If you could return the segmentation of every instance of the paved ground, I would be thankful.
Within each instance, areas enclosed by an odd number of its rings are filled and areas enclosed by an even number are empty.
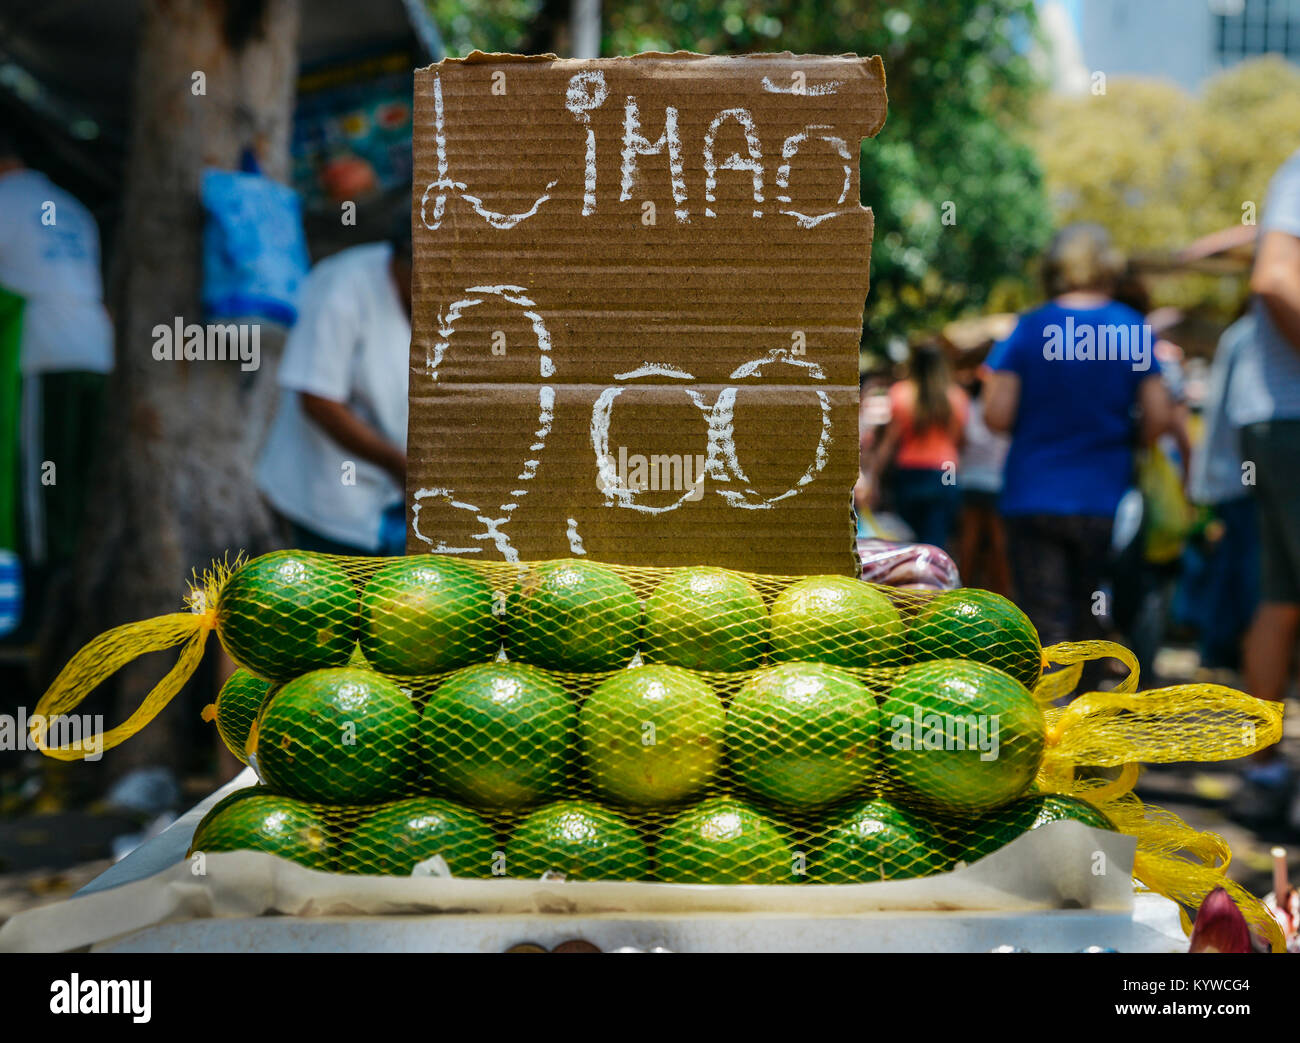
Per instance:
[[[1228,875],[1259,896],[1272,890],[1272,847],[1279,846],[1286,848],[1291,882],[1300,881],[1300,833],[1283,823],[1270,826],[1248,826],[1232,820],[1226,813],[1226,805],[1240,785],[1242,766],[1233,764],[1217,765],[1190,764],[1186,765],[1166,765],[1147,768],[1136,790],[1147,803],[1158,805],[1176,813],[1195,828],[1219,833],[1227,840],[1234,856]],[[1300,735],[1292,734],[1288,741],[1300,753]],[[1300,713],[1300,704],[1292,703],[1288,710],[1288,716]]]
[[[1228,874],[1254,893],[1261,896],[1272,889],[1272,847],[1283,846],[1287,851],[1291,883],[1300,883],[1300,830],[1281,822],[1268,826],[1248,826],[1229,818],[1228,809],[1241,784],[1246,761],[1148,766],[1136,787],[1142,799],[1173,811],[1194,827],[1219,833],[1228,841],[1234,856]],[[1197,664],[1194,652],[1179,648],[1165,648],[1155,664],[1164,684],[1193,680]],[[1300,766],[1300,703],[1293,695],[1288,700],[1283,723],[1282,753],[1292,765]],[[1300,801],[1300,791],[1294,799]]]
[[[99,859],[59,869],[46,868],[0,874],[0,923],[23,910],[63,900],[113,864],[111,859]]]

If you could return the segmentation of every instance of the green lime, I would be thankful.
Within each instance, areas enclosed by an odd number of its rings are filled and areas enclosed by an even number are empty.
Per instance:
[[[196,833],[206,820],[211,818],[229,805],[250,797],[267,795],[271,792],[266,786],[259,784],[254,784],[233,791],[220,799],[210,807],[196,827]]]
[[[693,567],[674,570],[653,592],[645,604],[645,630],[641,654],[646,663],[663,663],[703,671],[740,671],[759,666],[767,644],[769,626],[765,605],[754,587],[740,576],[719,568]]]
[[[494,833],[477,814],[450,801],[429,797],[415,797],[381,807],[361,821],[345,840],[339,852],[339,865],[342,872],[396,876],[409,876],[416,865],[439,854],[455,877],[490,878],[496,845]]]
[[[856,883],[924,877],[949,870],[954,862],[951,848],[934,824],[913,810],[877,798],[858,805],[830,825],[827,836],[814,856],[810,874],[817,881],[827,883]]]
[[[1096,806],[1077,798],[1061,795],[1035,795],[1023,798],[981,817],[969,825],[961,860],[972,863],[998,850],[1024,833],[1053,821],[1072,820],[1094,828],[1115,831],[1116,827]]]
[[[998,807],[1024,794],[1034,780],[1044,751],[1045,723],[1041,710],[1023,684],[991,666],[963,660],[923,662],[904,670],[881,706],[887,764],[909,800],[943,809],[978,812]]]
[[[228,750],[242,763],[247,763],[246,746],[250,729],[271,688],[271,684],[240,666],[227,680],[218,693],[215,704],[215,722],[219,733]]]
[[[557,670],[594,671],[613,669],[626,665],[636,651],[641,621],[641,605],[630,587],[611,567],[581,560],[559,560],[532,565],[511,593],[506,605],[506,645],[508,658]]]
[[[330,869],[330,850],[325,823],[309,808],[296,800],[259,791],[261,787],[251,787],[224,798],[208,812],[196,827],[189,853],[249,850],[265,852],[295,861],[312,869],[325,870]]]
[[[494,659],[499,645],[498,619],[493,613],[493,593],[490,585],[471,564],[454,558],[430,554],[398,559],[379,568],[368,581],[361,596],[361,647],[367,661],[378,671],[401,675],[426,675]]]
[[[1032,690],[1041,676],[1042,650],[1037,631],[1026,615],[1013,603],[1000,595],[981,589],[965,588],[936,594],[920,605],[908,629],[908,644],[911,661],[919,663],[933,660],[964,659],[996,667]]]
[[[838,666],[863,667],[900,665],[903,661],[904,651],[903,639],[904,625],[895,605],[875,587],[853,577],[830,575],[809,577],[791,584],[776,599],[771,608],[771,657],[777,661],[814,661]]]
[[[404,795],[414,782],[416,763],[415,753],[419,714],[409,697],[391,681],[369,670],[346,667],[310,672],[287,683],[267,700],[248,743],[249,759],[264,782],[276,790],[306,800],[330,804],[373,803]]]
[[[696,793],[711,781],[721,761],[726,715],[721,700],[705,682],[683,668],[670,666],[641,666],[619,671],[604,681],[585,702],[579,717],[580,743],[593,785],[604,795],[622,802],[641,806],[669,803]]]
[[[748,679],[732,701],[728,714],[727,743],[730,762],[739,781],[756,796],[802,809],[822,805],[849,795],[867,783],[878,766],[879,712],[874,697],[862,683],[842,669],[815,663],[788,663],[761,670]]]
[[[710,798],[682,814],[667,827],[655,851],[656,878],[664,882],[700,884],[755,884],[798,883],[800,878],[794,874],[794,853],[774,823],[747,804],[728,798]]]
[[[567,757],[577,722],[577,706],[557,681],[538,668],[518,663],[491,663],[467,667],[449,676],[432,694],[424,710],[421,731],[425,759],[434,785],[455,797],[480,806],[516,807],[534,803],[556,793],[564,782]]]
[[[348,663],[357,639],[358,610],[355,586],[340,565],[324,555],[297,551],[278,551],[250,560],[231,575],[222,589],[217,605],[217,628],[221,642],[234,660],[254,673],[273,681],[285,680],[311,670]]]
[[[635,828],[614,813],[592,802],[566,800],[544,806],[530,813],[517,827],[506,848],[506,865],[510,876],[535,879],[548,871],[562,873],[566,878],[584,880],[636,880],[649,878],[649,855],[645,845]]]

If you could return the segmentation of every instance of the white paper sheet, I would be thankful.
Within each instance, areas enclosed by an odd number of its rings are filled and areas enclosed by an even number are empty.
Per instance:
[[[270,855],[251,852],[209,853],[202,866],[183,860],[147,878],[19,914],[0,928],[0,951],[67,951],[102,942],[152,925],[208,917],[243,917],[278,914],[303,917],[451,913],[588,915],[613,912],[652,915],[715,912],[841,916],[878,911],[1027,911],[1072,908],[1125,911],[1133,908],[1132,865],[1136,841],[1131,837],[1061,820],[1038,828],[972,866],[924,879],[848,885],[705,886],[650,883],[371,877],[322,873]]]

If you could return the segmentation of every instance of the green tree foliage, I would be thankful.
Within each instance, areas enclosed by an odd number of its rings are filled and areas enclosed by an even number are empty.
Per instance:
[[[650,50],[731,54],[764,51],[880,54],[885,61],[890,114],[879,136],[863,145],[861,197],[876,215],[871,291],[865,318],[864,348],[878,353],[918,328],[932,328],[958,314],[981,309],[998,282],[1019,277],[1050,233],[1047,203],[1034,154],[1017,132],[1026,120],[1036,88],[1027,53],[1035,32],[1033,0],[893,0],[879,4],[850,0],[718,0],[696,3],[608,2],[604,4],[604,54],[627,54]],[[503,7],[538,7],[524,2],[508,4],[438,0],[431,5],[453,48],[507,48],[524,33],[498,17]],[[460,12],[448,33],[450,11]]]
[[[1111,78],[1104,94],[1043,98],[1036,112],[1034,141],[1043,166],[1053,213],[1059,222],[1094,221],[1109,229],[1118,246],[1137,256],[1171,254],[1198,238],[1259,215],[1272,173],[1300,144],[1300,70],[1275,56],[1241,63],[1208,82],[1201,96],[1194,96],[1167,82]],[[1176,275],[1155,280],[1157,302],[1208,311],[1221,319],[1228,317],[1245,290],[1241,280]]]
[[[515,52],[524,46],[530,35],[529,26],[542,10],[542,0],[425,0],[425,5],[438,29],[448,54],[462,57],[475,49],[487,52]]]
[[[1225,225],[1243,217],[1243,203],[1254,202],[1261,211],[1268,183],[1280,164],[1300,145],[1300,69],[1278,56],[1269,56],[1238,65],[1207,84],[1201,105],[1203,123],[1200,137],[1211,158],[1209,177],[1209,200],[1216,216],[1222,211]]]

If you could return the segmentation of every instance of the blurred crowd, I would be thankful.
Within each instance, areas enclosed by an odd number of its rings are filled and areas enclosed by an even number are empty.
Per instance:
[[[1282,700],[1291,684],[1300,622],[1300,486],[1293,480],[1300,464],[1300,151],[1273,178],[1259,230],[1248,298],[1220,339],[1204,379],[1186,379],[1191,367],[1162,311],[1154,311],[1140,272],[1120,255],[1100,226],[1073,225],[1058,232],[1041,262],[1044,302],[1020,315],[987,319],[975,337],[934,334],[915,339],[905,365],[864,376],[860,420],[861,475],[855,493],[860,535],[931,543],[954,557],[965,585],[986,587],[1015,599],[1048,643],[1116,637],[1136,652],[1146,688],[1161,683],[1158,653],[1172,634],[1196,643],[1200,679],[1240,684],[1258,697]],[[1249,818],[1282,815],[1292,786],[1292,769],[1271,754],[1251,766],[1237,804]]]

